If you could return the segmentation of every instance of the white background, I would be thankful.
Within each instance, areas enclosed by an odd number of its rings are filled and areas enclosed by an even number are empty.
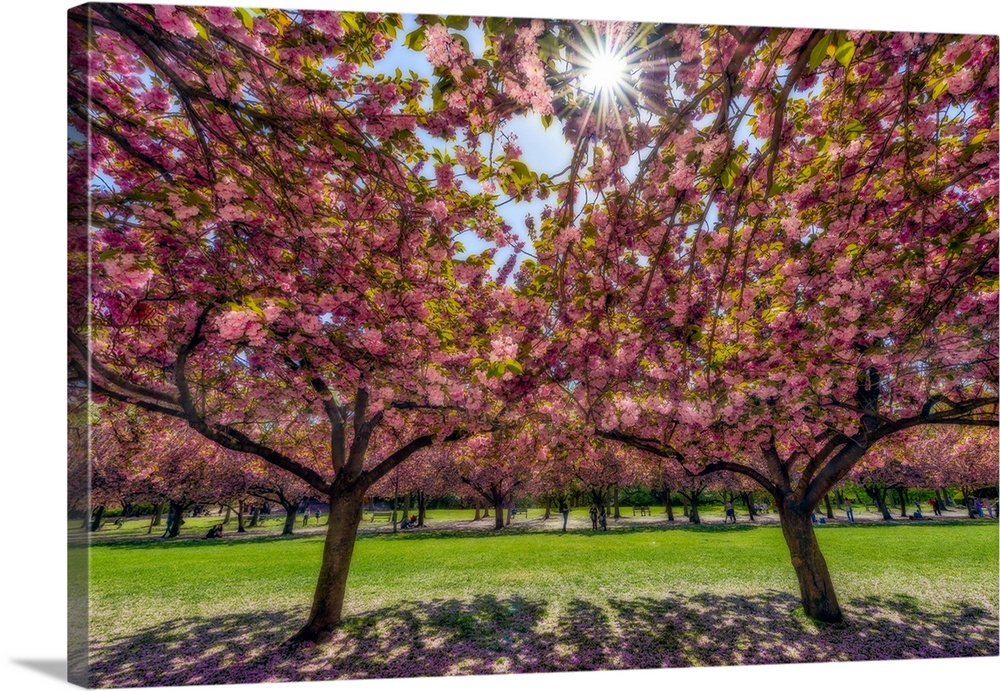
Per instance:
[[[20,1],[5,4],[0,19],[4,71],[0,99],[3,206],[0,227],[3,289],[0,304],[0,405],[3,434],[0,449],[0,641],[0,680],[3,689],[51,689],[65,686],[65,552],[64,548],[65,430],[65,12],[70,3]],[[280,5],[312,8],[607,19],[997,34],[1000,29],[1000,3],[960,1],[926,3],[847,0],[756,3],[751,0],[714,0],[710,2],[666,2],[570,0],[488,2],[445,0],[305,0],[300,4],[291,0]],[[1000,668],[998,657],[954,660],[641,671],[380,681],[298,683],[284,686],[242,685],[240,689],[318,689],[337,684],[339,688],[418,691],[491,691],[515,685],[522,690],[628,686],[648,690],[667,687],[778,689],[793,686],[820,689],[832,687],[907,690],[994,687]]]

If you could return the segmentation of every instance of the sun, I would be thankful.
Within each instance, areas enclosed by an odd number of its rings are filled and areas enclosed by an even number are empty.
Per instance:
[[[607,96],[623,89],[627,82],[630,72],[628,60],[624,53],[609,50],[607,46],[601,46],[599,50],[595,51],[585,64],[581,80],[581,85],[585,90],[590,91],[596,96]]]

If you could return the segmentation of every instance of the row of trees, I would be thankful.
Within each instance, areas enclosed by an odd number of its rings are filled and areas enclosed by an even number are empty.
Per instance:
[[[530,502],[550,516],[560,503],[604,506],[618,519],[621,505],[660,504],[670,520],[674,520],[673,506],[683,505],[683,515],[692,522],[699,522],[698,505],[708,496],[743,506],[751,520],[765,493],[743,476],[723,471],[694,477],[650,454],[633,454],[611,445],[601,453],[581,454],[567,463],[553,463],[553,456],[534,447],[500,442],[491,435],[482,435],[467,442],[419,453],[372,488],[372,496],[387,498],[405,516],[412,509],[420,526],[429,500],[448,497],[462,506],[485,508],[499,530],[510,524],[510,508]],[[192,507],[217,506],[234,515],[238,532],[244,532],[244,518],[248,513],[253,528],[264,505],[279,506],[285,517],[282,535],[292,535],[297,511],[319,498],[301,479],[252,457],[221,450],[185,428],[162,429],[133,409],[130,415],[106,416],[95,429],[92,465],[89,524],[93,531],[99,527],[106,507],[120,507],[121,514],[132,514],[135,506],[152,507],[150,530],[159,524],[164,509],[179,515]],[[913,435],[872,451],[832,493],[834,505],[842,506],[845,497],[857,502],[871,502],[888,521],[894,498],[905,518],[909,491],[928,490],[943,502],[952,488],[966,499],[982,488],[997,488],[996,433],[954,429],[941,434]],[[830,494],[821,508],[833,517]],[[173,519],[171,536],[177,536],[180,523]],[[552,437],[538,432],[532,438]]]
[[[115,406],[152,415],[168,439],[178,427],[215,446],[213,459],[240,453],[291,475],[330,505],[329,527],[311,612],[296,639],[314,640],[338,625],[364,496],[422,452],[475,469],[486,445],[523,453],[532,474],[572,475],[576,464],[631,468],[654,456],[664,471],[698,479],[724,470],[768,493],[778,511],[807,615],[828,622],[843,617],[810,521],[811,511],[873,452],[915,430],[997,426],[997,41],[992,37],[425,16],[405,26],[400,15],[96,4],[70,10],[70,292],[68,345],[71,382],[98,407],[79,418],[106,417]],[[564,170],[532,170],[510,134],[519,117],[539,118],[572,154]],[[616,52],[624,63],[614,89],[586,90],[581,79],[598,52]],[[460,481],[491,498],[517,475],[478,478],[460,470]],[[385,60],[392,46],[426,59],[428,79]],[[545,208],[514,229],[499,211],[533,198]]]

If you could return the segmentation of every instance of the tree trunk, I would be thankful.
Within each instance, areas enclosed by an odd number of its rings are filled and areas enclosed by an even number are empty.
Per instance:
[[[260,507],[253,507],[251,510],[251,519],[248,527],[253,528],[257,526],[259,521],[260,511]]]
[[[688,509],[686,512],[689,522],[696,524],[700,524],[700,516],[698,510],[698,495],[694,493],[690,495],[681,495],[687,500],[686,507]]]
[[[495,524],[495,530],[501,530],[504,526],[503,508],[502,505],[503,501],[502,496],[496,496],[495,494],[493,503]]]
[[[398,472],[397,474],[395,484],[392,506],[392,513],[391,517],[392,527],[392,532],[397,533],[398,507],[399,504],[398,499]]]
[[[682,492],[681,495],[683,517],[690,519],[690,514],[689,503],[686,496]]]
[[[484,509],[482,514],[482,518],[489,518],[490,514],[489,505],[487,505]]]
[[[288,535],[293,535],[293,531],[295,520],[295,505],[290,505],[285,507],[286,513],[286,517],[283,528],[282,533],[283,536]]]
[[[481,520],[482,516],[481,515],[480,509],[477,504],[475,507],[475,514],[473,520],[477,521]]]
[[[160,525],[162,520],[163,507],[163,503],[158,503],[153,505],[153,510],[152,527],[156,527]]]
[[[94,510],[91,520],[89,530],[92,532],[98,531],[101,526],[101,522],[106,509],[105,506],[101,505]]]
[[[223,525],[228,525],[231,519],[231,507],[228,505],[226,505],[225,508],[224,518],[222,524]]]
[[[402,515],[402,520],[409,520],[409,515],[411,500],[411,492],[407,492],[404,499]]]
[[[181,525],[183,521],[183,504],[171,501],[169,510],[173,520],[168,519],[168,523],[170,523],[170,527],[167,533],[167,537],[173,538],[178,536]]]
[[[244,523],[244,514],[245,506],[243,500],[239,500],[237,508],[237,533],[245,533],[246,529]]]
[[[425,523],[426,505],[426,493],[422,490],[418,490],[417,495],[417,503],[418,527],[424,527]]]
[[[363,494],[338,496],[331,495],[329,499],[330,511],[321,567],[308,621],[292,640],[301,642],[310,641],[315,642],[335,628],[341,620],[348,575],[363,505]]]
[[[878,509],[881,513],[884,520],[893,520],[893,518],[889,511],[885,499],[885,495],[889,491],[875,487],[875,488],[864,487],[866,492],[875,502]]]
[[[826,517],[831,520],[834,518],[834,514],[828,494],[824,495],[824,500],[826,512]]]
[[[672,522],[674,519],[672,504],[671,490],[668,487],[665,491],[665,509],[667,516],[667,520]]]
[[[552,500],[551,496],[546,496],[546,503],[544,515],[542,520],[548,520],[551,516],[551,508]]]
[[[747,510],[750,521],[755,521],[755,511],[753,505],[753,492],[742,492],[741,495],[742,500]]]
[[[948,511],[947,504],[944,497],[944,492],[941,489],[935,490],[937,501],[938,508],[942,511]]]
[[[901,512],[901,517],[907,517],[906,507],[906,503],[905,490],[902,488],[897,488],[896,490],[897,496],[899,500]]]
[[[619,520],[621,516],[620,511],[618,486],[616,484],[613,489],[613,516],[615,520]]]
[[[843,618],[836,596],[828,568],[817,542],[809,511],[797,512],[786,506],[779,506],[782,530],[799,584],[801,601],[806,615],[815,620],[830,623],[840,622]]]

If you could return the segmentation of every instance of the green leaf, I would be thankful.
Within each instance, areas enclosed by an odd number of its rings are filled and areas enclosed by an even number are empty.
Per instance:
[[[253,26],[253,17],[247,9],[243,8],[236,8],[235,12],[239,17],[247,30],[252,32]]]
[[[972,138],[970,144],[973,145],[977,145],[984,141],[989,134],[989,130],[985,129],[982,129]]]
[[[525,182],[531,180],[531,173],[529,168],[523,161],[516,160],[509,162],[513,172],[513,176],[520,181]]]
[[[469,24],[469,17],[465,16],[450,16],[445,18],[445,25],[450,28],[458,30],[464,30],[468,28]]]
[[[932,93],[932,99],[936,99],[944,93],[948,88],[948,84],[945,80],[941,80],[934,89]]]
[[[523,373],[523,369],[520,363],[515,360],[511,359],[507,359],[504,364],[506,365],[506,369],[510,371],[516,375],[520,375]]]
[[[506,368],[506,363],[501,361],[502,362],[491,362],[488,367],[487,372],[487,376],[493,378],[498,378],[502,376]]]
[[[208,34],[205,28],[199,23],[193,20],[192,19],[192,23],[195,28],[197,32],[198,36],[204,40],[208,40]]]
[[[856,50],[854,43],[850,41],[846,41],[836,48],[835,59],[846,69],[850,65]]]
[[[356,14],[358,13],[352,12],[344,12],[341,16],[342,23],[346,25],[350,29],[353,31],[358,31],[360,25],[357,23]]]
[[[809,65],[811,70],[815,70],[819,66],[826,56],[828,48],[833,37],[833,33],[827,33],[817,44],[813,49],[810,55]]]
[[[405,45],[412,50],[417,51],[421,51],[425,44],[426,26],[422,26],[406,35],[404,42]]]
[[[551,125],[553,121],[553,116],[550,114],[541,116],[541,123],[544,129],[548,129]]]

